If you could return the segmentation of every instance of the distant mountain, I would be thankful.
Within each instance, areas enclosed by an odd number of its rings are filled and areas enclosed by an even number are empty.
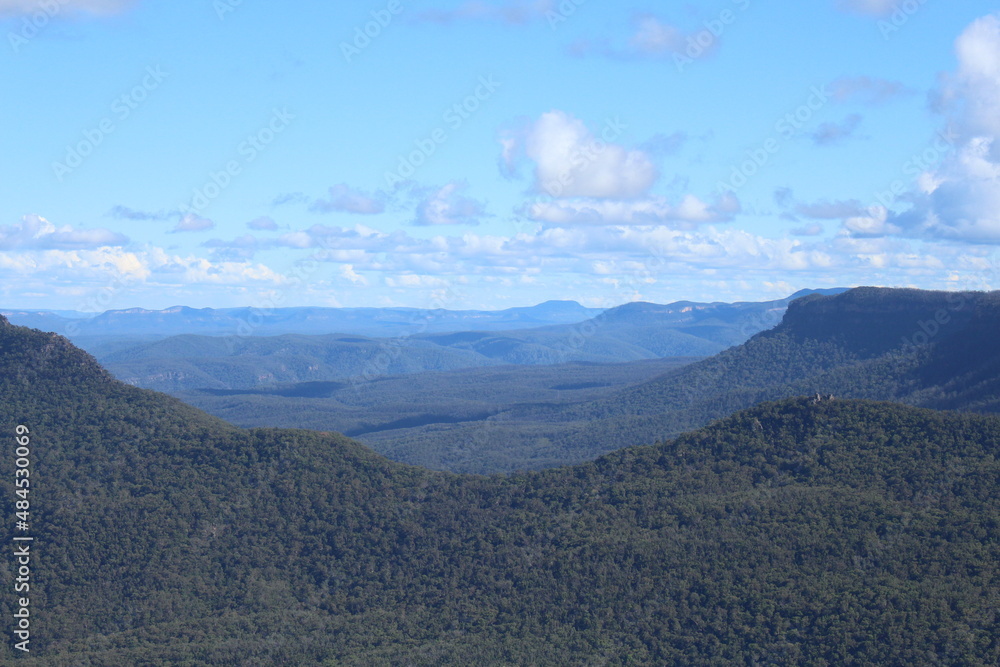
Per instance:
[[[610,309],[585,322],[500,333],[467,332],[423,335],[418,337],[445,346],[470,350],[505,363],[560,363],[570,361],[609,363],[665,357],[708,356],[745,341],[751,336],[777,324],[791,301],[805,294],[840,294],[844,289],[805,290],[785,299],[763,302],[717,303],[678,302],[665,305],[641,302],[634,302]]]
[[[0,315],[12,322],[22,326],[26,326],[46,331],[62,332],[66,331],[70,324],[74,322],[79,323],[95,315],[75,311],[15,310],[0,310]]]
[[[296,430],[238,429],[168,397],[117,382],[90,357],[57,336],[11,326],[0,318],[0,428],[13,443],[16,424],[28,427],[30,530],[4,521],[0,540],[30,534],[30,665],[431,665],[1000,664],[997,508],[1000,504],[1000,418],[939,413],[883,403],[801,399],[765,404],[655,447],[632,447],[579,467],[488,478],[436,473],[388,461],[344,437]],[[0,512],[15,517],[14,456],[0,460]],[[11,592],[16,575],[8,548],[8,564],[0,569],[0,585]],[[0,616],[14,618],[20,598],[0,595]],[[7,665],[23,659],[8,640],[0,650]]]
[[[583,321],[599,314],[603,310],[586,308],[573,301],[550,301],[531,307],[520,307],[497,311],[453,311],[442,309],[389,308],[327,308],[313,307],[258,309],[253,308],[201,309],[179,306],[162,310],[148,310],[140,308],[108,311],[88,318],[73,318],[22,311],[3,311],[13,323],[53,331],[74,337],[205,335],[210,336],[269,336],[289,334],[352,334],[377,337],[411,336],[422,333],[474,329],[485,330],[507,330]]]
[[[923,407],[991,412],[1000,410],[1000,306],[1000,293],[955,293],[900,289],[859,288],[835,296],[809,295],[792,302],[779,326],[756,335],[747,343],[600,400],[549,410],[542,406],[521,406],[500,417],[513,422],[563,423],[541,430],[555,448],[577,448],[582,459],[594,455],[617,433],[627,432],[641,441],[653,442],[705,424],[761,402],[806,394],[895,401]],[[423,435],[410,439],[409,446],[419,453],[427,442]],[[525,448],[541,434],[535,428],[525,438]],[[440,433],[434,442],[441,447]]]
[[[685,302],[667,305],[636,303],[614,308],[585,321],[508,331],[464,331],[444,333],[423,333],[384,340],[355,334],[319,336],[175,337],[160,341],[130,341],[82,336],[76,339],[119,378],[142,387],[172,392],[200,389],[251,389],[278,383],[337,381],[355,377],[368,377],[502,365],[549,365],[575,362],[616,363],[667,357],[705,357],[746,340],[752,335],[778,322],[791,298],[760,303],[708,304]],[[549,302],[530,309],[514,309],[493,315],[495,325],[502,314],[510,322],[547,318],[571,319],[582,313],[575,302]],[[438,322],[461,320],[458,314],[444,312]],[[827,290],[822,293],[838,293],[844,290]]]
[[[661,441],[759,403],[805,394],[895,401],[923,407],[989,412],[1000,410],[1000,293],[957,293],[861,287],[835,296],[807,295],[792,302],[780,325],[760,333],[742,345],[638,384],[603,393],[599,398],[553,403],[499,400],[481,411],[490,416],[446,423],[433,417],[447,413],[448,399],[409,426],[381,428],[372,409],[369,431],[357,437],[397,460],[456,471],[485,473],[539,468],[588,460],[630,443]],[[236,423],[289,425],[293,401],[276,397],[256,403],[252,418],[247,411],[248,396],[229,403],[192,395],[186,399]],[[312,427],[334,429],[339,422],[338,405],[317,399],[310,406]],[[428,403],[435,395],[429,388],[424,394]]]

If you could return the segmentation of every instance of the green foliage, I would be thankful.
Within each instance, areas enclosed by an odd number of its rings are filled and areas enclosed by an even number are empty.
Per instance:
[[[819,393],[844,397],[894,401],[931,408],[995,412],[1000,410],[1000,351],[995,332],[1000,329],[1000,297],[994,294],[860,288],[835,296],[812,295],[793,301],[781,325],[710,358],[673,370],[646,364],[594,367],[588,382],[618,385],[595,393],[568,392],[557,398],[537,393],[538,370],[487,369],[476,375],[476,386],[462,382],[462,374],[432,374],[364,382],[314,398],[269,395],[217,397],[185,393],[184,400],[242,426],[297,426],[350,433],[386,456],[407,463],[456,472],[487,473],[534,469],[579,463],[628,445],[661,441],[766,401]],[[567,373],[566,381],[552,377],[550,388],[582,381],[568,378],[573,369],[552,367],[551,373]],[[643,309],[651,304],[633,304],[618,310]],[[636,373],[630,384],[621,380],[627,372]],[[655,368],[664,371],[658,378],[648,375]],[[352,404],[351,395],[366,397]]]
[[[237,429],[168,397],[115,382],[87,356],[56,337],[0,324],[0,434],[23,422],[32,428],[36,547],[32,656],[25,665],[367,665],[926,664],[991,665],[1000,662],[998,521],[1000,418],[940,413],[882,403],[796,399],[760,406],[658,446],[629,448],[575,467],[506,476],[481,477],[436,473],[391,462],[344,437],[297,430]],[[12,461],[0,460],[0,513],[12,515]],[[10,560],[0,557],[1,588],[10,591]],[[0,616],[10,619],[13,595],[0,595]]]

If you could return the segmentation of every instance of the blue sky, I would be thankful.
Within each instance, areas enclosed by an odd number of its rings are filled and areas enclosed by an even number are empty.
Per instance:
[[[810,3],[716,0],[693,3],[610,3],[587,0],[283,3],[225,0],[173,3],[115,0],[0,0],[0,307],[70,309],[324,305],[501,308],[569,298],[598,308],[635,300],[756,300],[786,295],[801,288],[870,284],[945,289],[992,289],[1000,220],[1000,20],[995,3],[904,0],[820,0]]]

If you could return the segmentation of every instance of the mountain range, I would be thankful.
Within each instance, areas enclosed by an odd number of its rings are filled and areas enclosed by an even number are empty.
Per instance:
[[[476,329],[494,331],[578,322],[599,315],[604,309],[585,308],[575,301],[549,301],[532,307],[518,307],[495,311],[400,308],[245,307],[220,309],[177,306],[161,310],[137,308],[110,310],[99,314],[65,311],[0,310],[10,322],[56,332],[74,339],[82,337],[163,337],[175,335],[237,336],[241,337],[269,335],[338,333],[377,337],[411,336],[420,333]]]
[[[32,650],[24,664],[59,665],[684,664],[996,664],[1000,662],[998,517],[1000,417],[946,413],[888,403],[811,397],[766,403],[655,446],[628,447],[588,463],[541,472],[485,477],[440,473],[392,462],[341,436],[299,430],[239,429],[170,397],[121,383],[63,338],[0,322],[0,427],[12,440],[16,424],[31,430]],[[782,337],[822,355],[835,348],[863,363],[891,347],[896,333],[918,331],[937,299],[864,293],[809,301],[789,309],[782,333],[752,339],[751,350]],[[973,338],[988,329],[989,296],[973,297],[951,313],[956,331],[942,331],[920,349],[934,369],[935,346],[965,331]],[[849,326],[833,327],[838,313],[867,327],[872,296],[883,302],[896,328],[852,343]],[[14,456],[0,460],[0,511],[14,517]],[[0,571],[4,589],[11,591],[15,572],[8,554]],[[17,600],[0,595],[0,616],[11,620]],[[802,320],[809,313],[828,316],[829,326]],[[16,526],[7,520],[3,536],[10,544]],[[7,642],[3,660],[13,663],[15,650]],[[901,318],[919,314],[912,328]]]
[[[682,302],[671,304],[631,303],[585,318],[589,312],[569,302],[551,302],[528,309],[475,314],[441,311],[434,313],[433,327],[472,325],[487,327],[472,331],[418,332],[386,339],[362,335],[360,320],[347,321],[348,314],[333,310],[329,318],[308,320],[311,327],[340,326],[355,329],[332,330],[322,335],[284,334],[279,336],[249,335],[209,336],[190,333],[154,340],[146,336],[136,341],[137,323],[146,326],[145,313],[107,313],[101,316],[107,331],[125,332],[115,336],[79,336],[73,340],[92,353],[119,378],[138,386],[174,393],[191,390],[244,390],[298,382],[325,382],[504,365],[548,365],[574,362],[615,363],[667,357],[700,357],[715,354],[777,324],[791,300],[810,293],[839,293],[844,290],[805,290],[782,300],[731,304]],[[528,312],[534,321],[564,317],[572,322],[501,331],[495,328],[528,321]],[[383,318],[380,324],[389,327],[396,311],[369,310],[366,316]],[[287,328],[303,322],[289,314],[280,326]],[[180,313],[148,315],[158,320],[184,316]],[[199,330],[198,322],[183,320],[189,330]],[[163,325],[166,332],[183,321]],[[279,327],[277,320],[267,327]]]
[[[186,401],[241,425],[291,426],[304,417],[311,428],[336,431],[348,430],[365,443],[399,461],[459,472],[487,473],[541,468],[587,461],[627,443],[654,443],[765,401],[814,394],[899,402],[922,407],[995,412],[1000,404],[1000,349],[994,333],[1000,329],[999,293],[955,293],[897,289],[859,288],[835,295],[807,295],[792,302],[779,325],[714,356],[627,385],[621,383],[596,397],[567,395],[547,400],[518,400],[516,393],[498,394],[480,390],[472,407],[449,396],[453,376],[442,373],[437,390],[431,382],[421,382],[419,400],[406,399],[407,394],[382,378],[313,394],[306,401],[273,394],[226,396],[204,392],[181,393]],[[463,419],[440,420],[442,414],[465,415]]]

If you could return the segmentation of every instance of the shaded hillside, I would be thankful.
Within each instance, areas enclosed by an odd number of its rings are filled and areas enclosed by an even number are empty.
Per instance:
[[[111,348],[99,359],[116,377],[136,386],[170,392],[192,389],[247,389],[284,383],[344,380],[348,378],[452,370],[462,368],[500,365],[499,362],[468,351],[443,347],[412,338],[389,340],[335,334],[327,336],[288,335],[273,337],[245,337],[176,336],[159,341],[121,348]]]
[[[1000,660],[997,520],[999,418],[955,415],[866,402],[791,400],[756,408],[660,446],[631,448],[582,466],[508,477],[460,477],[395,464],[342,437],[295,431],[236,429],[165,396],[118,383],[61,338],[0,324],[0,427],[10,434],[19,422],[31,429],[33,519],[37,560],[33,562],[31,665],[440,664],[995,664]],[[13,516],[12,458],[0,463],[1,510]],[[13,595],[0,597],[0,613],[10,619]],[[9,591],[12,575],[8,560],[0,572]]]

